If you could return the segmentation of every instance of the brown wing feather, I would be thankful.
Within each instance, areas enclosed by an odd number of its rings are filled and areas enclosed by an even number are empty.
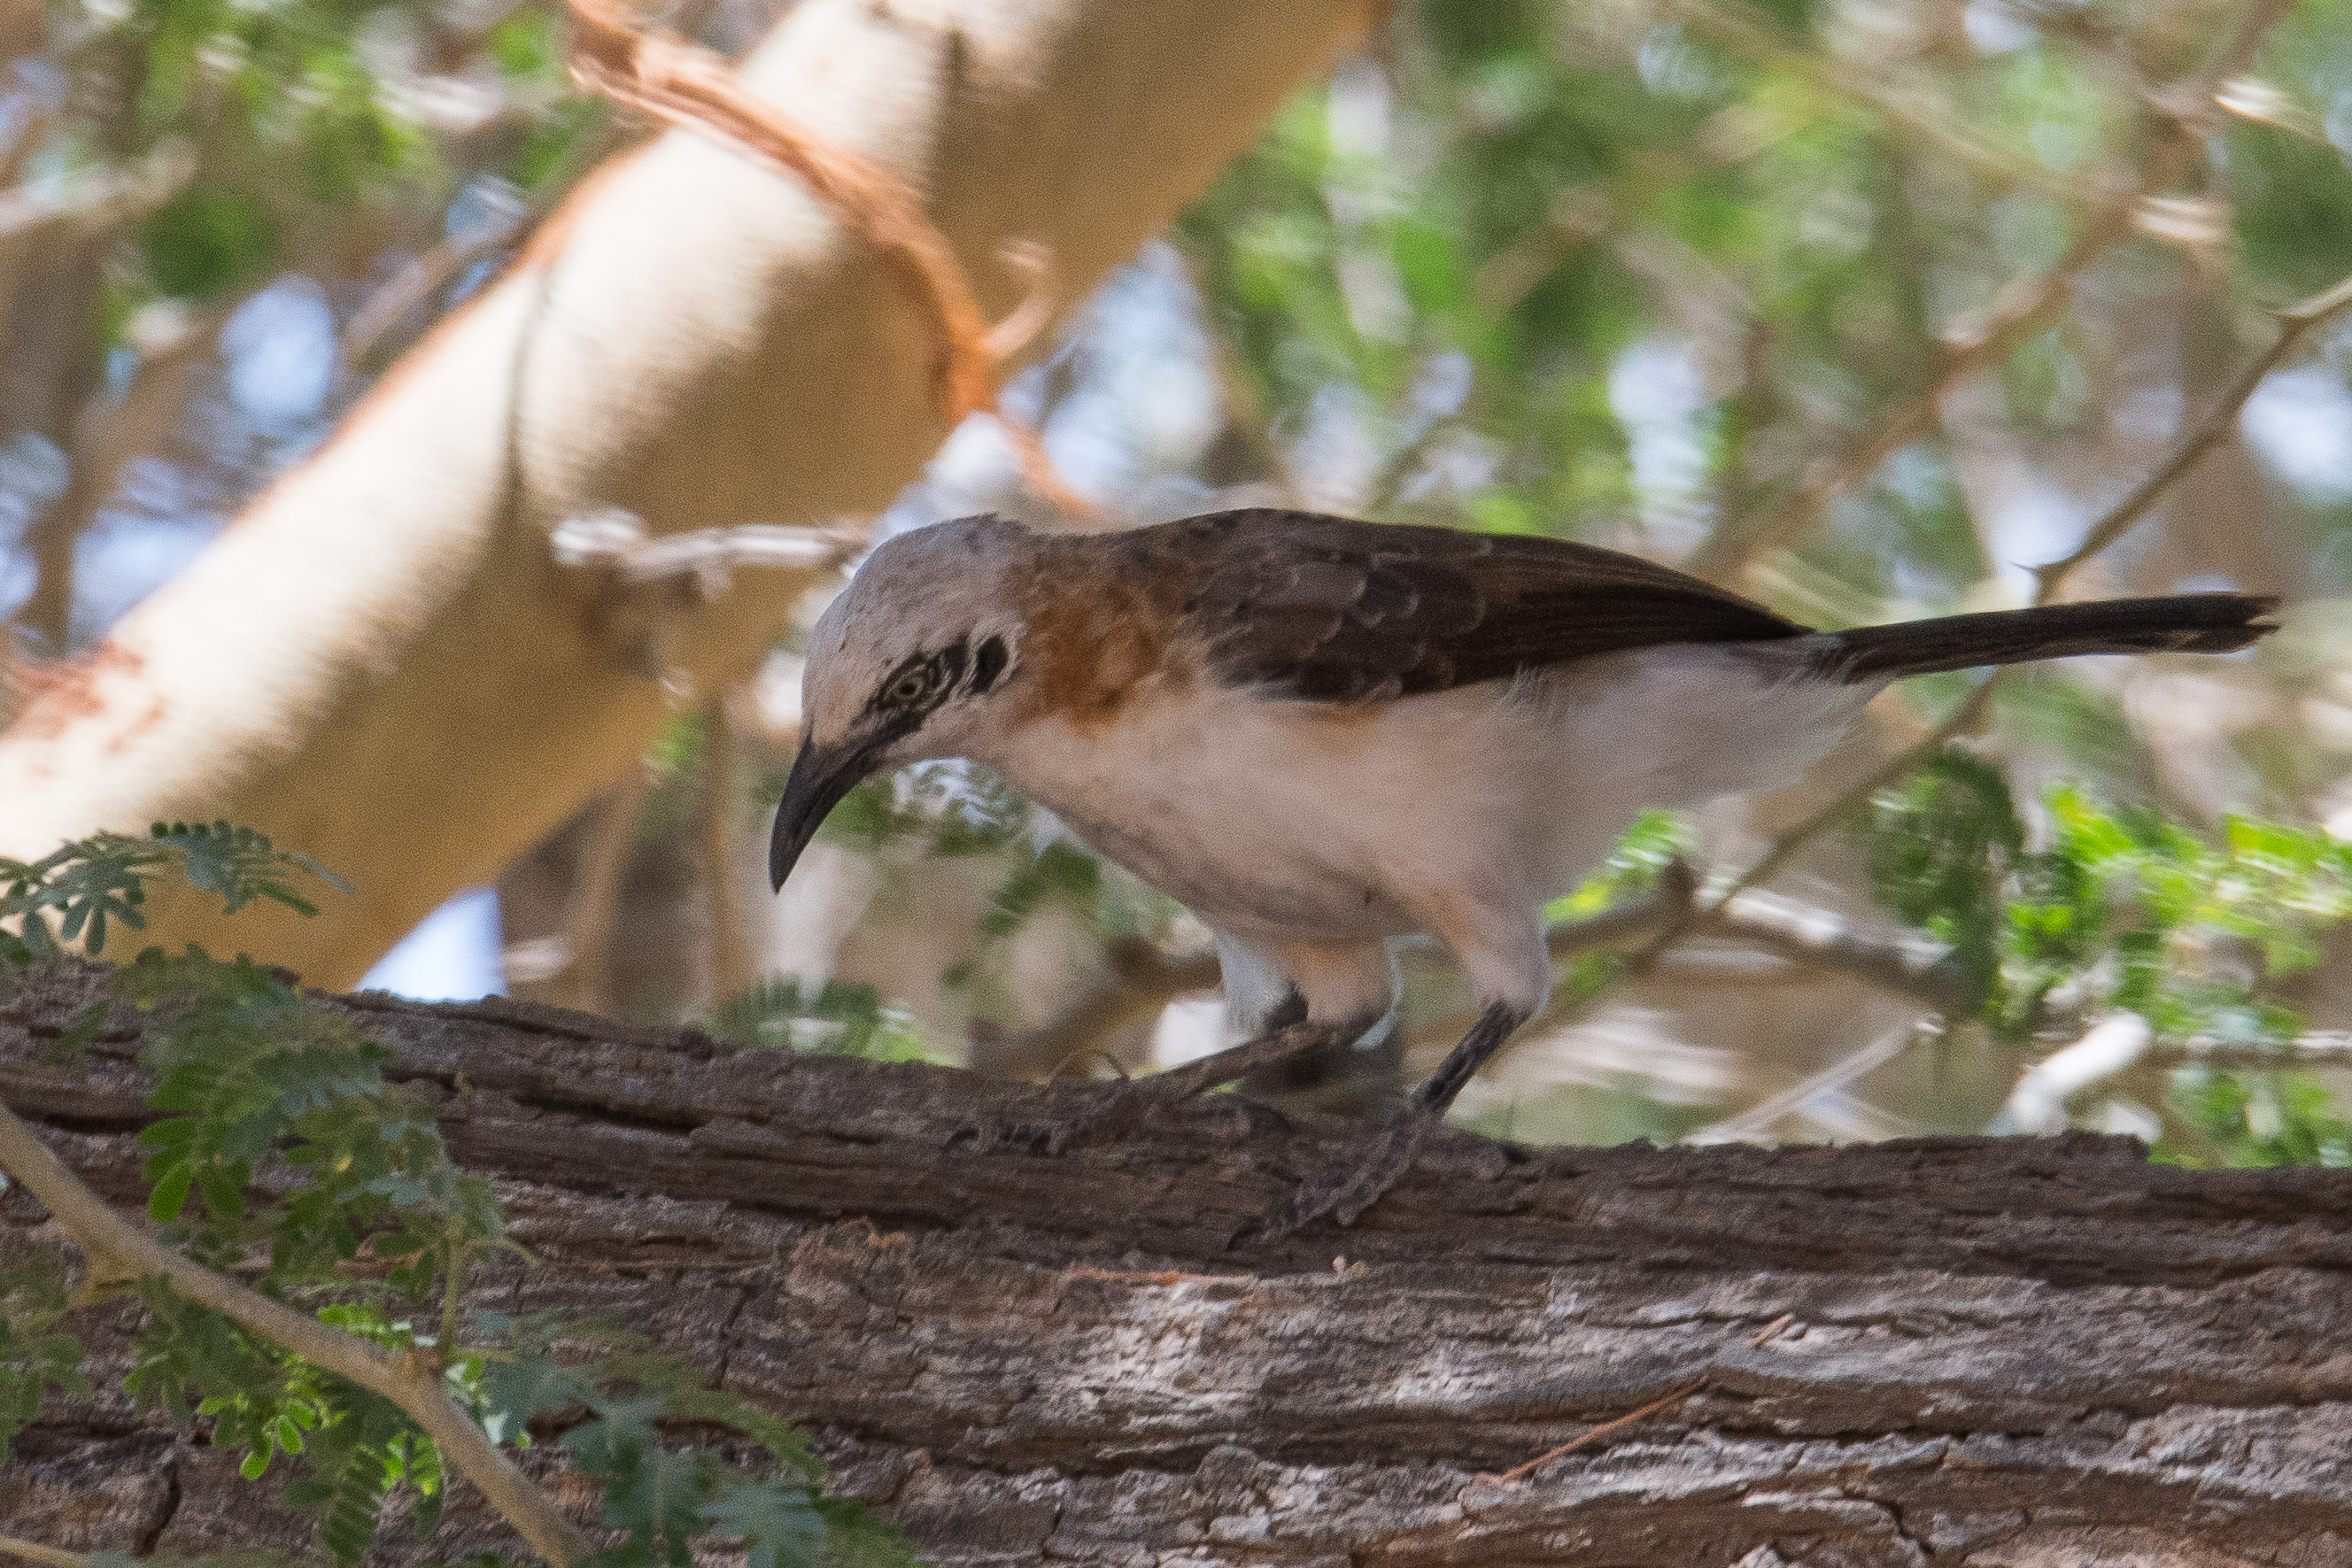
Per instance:
[[[1184,616],[1217,678],[1318,702],[1378,700],[1511,676],[1520,671],[1636,647],[1669,643],[1761,641],[1802,635],[1808,629],[1699,580],[1620,552],[1549,538],[1374,524],[1308,513],[1252,509],[1215,514],[1161,526],[1199,575]]]

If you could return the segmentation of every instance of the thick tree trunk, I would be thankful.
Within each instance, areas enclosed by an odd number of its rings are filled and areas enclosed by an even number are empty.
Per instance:
[[[1228,1100],[1134,1117],[1116,1134],[1059,1155],[990,1152],[968,1134],[1072,1115],[1115,1089],[1015,1085],[937,1069],[730,1052],[703,1040],[504,1004],[438,1008],[361,997],[346,1004],[398,1052],[397,1072],[435,1099],[460,1158],[496,1177],[537,1266],[480,1283],[483,1305],[604,1312],[704,1361],[715,1379],[817,1430],[844,1485],[900,1520],[936,1563],[1794,1564],[2333,1564],[2352,1561],[2352,1172],[2191,1173],[2149,1165],[2127,1140],[1941,1141],[1843,1149],[1523,1152],[1461,1134],[1442,1139],[1357,1229],[1229,1250],[1231,1234],[1294,1181],[1360,1154],[1361,1128],[1318,1118],[1287,1129]],[[0,1475],[8,1532],[77,1549],[194,1550],[301,1539],[225,1461],[105,1396],[45,1421]],[[90,991],[79,970],[57,974],[0,1009],[0,1092],[110,1197],[135,1202],[140,1098],[128,1015],[82,1071],[41,1064],[40,1047]],[[458,1506],[429,1543],[388,1529],[378,1562],[451,1561],[506,1539],[475,1507]],[[1500,1474],[1696,1382],[1689,1396],[1513,1479]],[[44,1240],[30,1200],[8,1196],[0,1249]],[[87,1327],[105,1375],[120,1375],[122,1318]]]
[[[190,570],[129,616],[87,673],[43,693],[0,737],[0,854],[30,859],[100,827],[139,831],[153,819],[234,820],[316,855],[358,886],[315,922],[258,911],[234,940],[322,984],[345,985],[454,889],[486,881],[638,757],[683,684],[711,687],[740,677],[783,628],[806,573],[748,571],[715,604],[616,603],[549,558],[548,529],[582,512],[624,507],[656,532],[871,516],[916,474],[944,434],[930,391],[931,332],[892,276],[795,182],[697,136],[675,132],[609,165],[568,202],[509,274],[396,366],[325,447],[262,497]],[[1009,240],[1046,246],[1063,304],[1080,296],[1205,186],[1288,91],[1369,22],[1367,0],[802,0],[744,68],[746,82],[815,133],[895,171],[917,187],[991,308],[1008,312],[1022,289],[999,256]],[[160,938],[219,940],[205,900],[175,897],[156,910]]]

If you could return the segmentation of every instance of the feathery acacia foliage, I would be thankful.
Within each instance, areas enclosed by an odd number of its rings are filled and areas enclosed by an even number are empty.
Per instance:
[[[115,1003],[144,1015],[140,1062],[154,1075],[147,1103],[163,1115],[142,1133],[151,1213],[165,1243],[381,1350],[440,1367],[443,1389],[497,1441],[527,1447],[533,1418],[572,1416],[562,1445],[604,1491],[604,1522],[617,1538],[595,1557],[600,1568],[683,1567],[698,1542],[735,1542],[757,1568],[911,1562],[895,1536],[852,1504],[821,1495],[824,1467],[791,1426],[720,1390],[676,1359],[616,1346],[591,1326],[474,1314],[463,1303],[468,1270],[513,1249],[491,1186],[453,1165],[427,1103],[382,1073],[390,1054],[345,1016],[307,1000],[289,980],[241,956],[225,963],[193,946],[177,957],[151,947],[108,976],[109,998],[83,1016],[60,1049],[84,1045]],[[417,1529],[430,1531],[453,1479],[433,1438],[402,1408],[150,1280],[89,1285],[133,1290],[145,1306],[126,1390],[181,1423],[207,1422],[214,1445],[242,1453],[242,1474],[257,1479],[281,1460],[292,1467],[285,1500],[314,1517],[319,1546],[343,1565],[365,1555],[389,1500],[405,1493]],[[172,869],[236,907],[260,897],[307,909],[289,874],[333,875],[247,831],[159,825],[145,841],[109,834],[71,844],[37,863],[0,865],[1,911],[18,924],[0,953],[0,977],[78,937],[98,950],[111,922],[136,929],[146,882]],[[73,1303],[53,1265],[37,1259],[0,1276],[0,1455],[50,1394],[84,1392],[79,1342],[60,1326]],[[755,1443],[766,1458],[745,1465],[664,1426],[722,1427]]]

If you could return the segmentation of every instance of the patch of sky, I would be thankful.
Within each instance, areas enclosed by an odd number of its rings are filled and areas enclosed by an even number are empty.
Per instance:
[[[1616,356],[1609,372],[1608,393],[1611,409],[1626,433],[1634,488],[1645,514],[1684,512],[1703,486],[1708,463],[1700,423],[1707,404],[1701,369],[1689,344],[1664,339],[1648,339],[1633,345]]]
[[[1971,44],[1981,53],[1991,55],[2010,53],[2032,44],[2036,37],[2034,30],[2006,0],[1971,0],[1963,12],[1962,26]]]
[[[289,277],[264,288],[238,308],[224,327],[220,340],[229,394],[238,408],[265,434],[285,436],[322,411],[334,377],[337,326],[322,288],[309,277]]]
[[[2352,499],[2352,393],[2338,374],[2321,364],[2282,371],[2265,379],[2240,416],[2242,432],[2265,467],[2312,503],[2332,504]]]
[[[66,456],[52,442],[34,433],[19,433],[0,444],[0,615],[15,612],[31,595],[37,573],[26,537],[33,522],[65,491],[68,477]]]
[[[1045,364],[1024,371],[1007,385],[1002,400],[1007,414],[1033,427],[1044,419],[1043,442],[1059,476],[1080,495],[1115,502],[1121,514],[1146,522],[1184,515],[1213,504],[1212,493],[1183,474],[1221,428],[1222,410],[1211,342],[1202,323],[1199,301],[1173,248],[1155,240],[1135,262],[1116,271],[1077,313],[1066,340]],[[1017,508],[1023,487],[1017,455],[996,420],[975,415],[952,433],[918,482],[907,488],[877,526],[877,537],[988,508]]]
[[[2032,567],[2063,558],[2079,543],[2091,520],[2091,513],[2081,501],[2038,470],[2020,472],[2014,487],[1983,523],[1989,563],[2016,602],[2023,604],[2033,590]]]
[[[507,992],[501,957],[502,927],[497,891],[488,886],[462,891],[436,909],[369,970],[357,988],[387,991],[417,1000],[469,1000]]]

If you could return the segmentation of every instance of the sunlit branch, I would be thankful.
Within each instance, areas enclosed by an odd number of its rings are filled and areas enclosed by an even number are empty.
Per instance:
[[[884,167],[824,141],[745,89],[730,62],[687,41],[642,33],[595,0],[569,0],[573,30],[573,72],[586,87],[676,125],[719,141],[802,181],[843,225],[872,247],[925,313],[933,331],[933,383],[940,412],[950,428],[972,413],[992,413],[1011,439],[1031,487],[1073,518],[1092,518],[1096,509],[1059,479],[1035,431],[1003,413],[996,392],[1008,363],[1053,318],[1053,267],[1042,248],[1033,244],[1009,247],[1002,259],[1024,287],[1024,301],[1000,323],[988,322],[962,266],[912,189]]]
[[[796,526],[748,524],[652,536],[634,513],[611,510],[563,520],[550,532],[550,549],[562,566],[608,571],[620,585],[633,587],[667,582],[689,585],[708,600],[726,591],[731,572],[739,569],[765,568],[803,572],[837,567],[863,548],[863,541],[849,532]]]
[[[1995,1133],[2049,1134],[2063,1130],[2066,1123],[2066,1103],[2076,1093],[2130,1067],[2147,1053],[2155,1038],[2149,1022],[2137,1013],[2122,1012],[2105,1018],[2074,1041],[2032,1066],[2020,1077],[1989,1130]]]

